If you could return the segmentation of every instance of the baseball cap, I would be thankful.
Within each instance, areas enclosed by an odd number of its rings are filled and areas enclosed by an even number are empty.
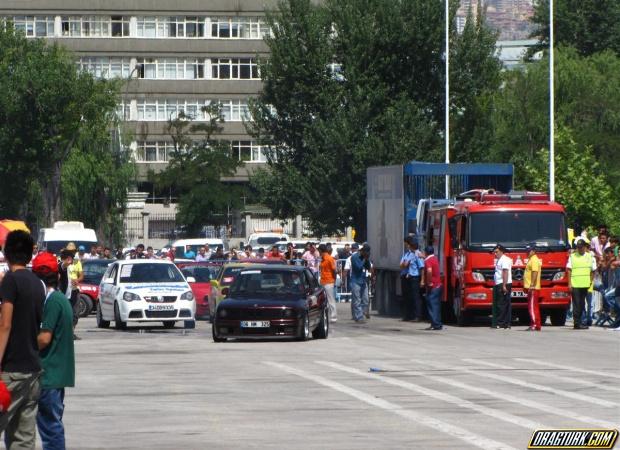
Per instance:
[[[426,247],[425,248],[425,253],[430,254],[428,255],[433,254],[434,254],[434,247],[432,246],[428,246]]]
[[[43,274],[56,273],[58,272],[58,263],[56,257],[50,253],[44,252],[39,254],[33,259],[32,264],[32,272]]]
[[[78,248],[78,249],[80,252],[84,252],[85,251],[85,247],[82,245],[81,244]]]
[[[356,250],[359,249],[359,244],[357,243],[353,243],[351,246],[351,248]]]
[[[0,380],[0,413],[3,413],[7,411],[11,403],[11,393],[6,386],[5,383]]]
[[[534,243],[528,243],[525,248],[528,252],[532,250],[536,250],[536,244]]]
[[[575,240],[575,245],[579,246],[581,245],[585,245],[587,243],[585,239],[580,237]]]

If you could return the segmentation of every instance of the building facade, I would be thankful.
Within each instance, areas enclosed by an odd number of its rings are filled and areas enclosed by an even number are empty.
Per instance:
[[[130,145],[138,166],[139,191],[151,191],[145,176],[149,170],[160,171],[169,159],[172,141],[166,129],[167,121],[182,112],[198,121],[207,120],[200,108],[213,102],[218,102],[225,121],[221,138],[230,141],[233,156],[245,162],[234,181],[245,181],[253,168],[265,162],[264,150],[247,134],[244,122],[250,119],[248,101],[262,89],[257,60],[267,54],[268,49],[263,39],[270,31],[265,21],[265,10],[277,4],[268,0],[213,0],[206,2],[195,0],[51,0],[3,0],[0,4],[0,16],[8,18],[29,37],[40,37],[59,43],[74,52],[79,67],[99,77],[115,77],[125,79],[119,111],[132,137]]]

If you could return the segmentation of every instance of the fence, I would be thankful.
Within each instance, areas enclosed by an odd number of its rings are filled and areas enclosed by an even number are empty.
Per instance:
[[[269,213],[257,212],[253,212],[245,215],[243,227],[234,228],[232,237],[246,237],[253,233],[266,232],[275,232],[287,234],[290,236],[308,236],[313,235],[309,225],[309,220],[300,216],[294,219],[275,219],[271,217]]]
[[[150,214],[141,212],[138,214],[129,212],[125,217],[125,231],[124,235],[126,244],[134,245],[139,242],[143,242],[148,239],[169,240],[174,239],[176,234],[178,234],[178,230],[176,226],[176,218],[174,213],[158,213]]]
[[[174,213],[168,213],[166,214],[160,213],[158,214],[150,214],[148,217],[148,239],[173,239],[178,231],[176,225],[176,217]]]

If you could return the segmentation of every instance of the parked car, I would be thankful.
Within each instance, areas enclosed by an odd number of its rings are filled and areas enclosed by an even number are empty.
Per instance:
[[[209,311],[215,311],[218,303],[224,298],[224,296],[221,291],[225,287],[230,285],[234,280],[237,273],[242,269],[253,264],[281,264],[282,261],[265,259],[247,259],[239,261],[224,263],[221,267],[215,279],[211,279],[211,291],[209,297]],[[212,324],[213,322],[213,314],[209,317]]]
[[[180,262],[174,261],[184,275],[192,290],[196,301],[196,308],[195,319],[206,319],[210,317],[209,298],[212,288],[210,281],[216,278],[221,267],[221,263],[199,262]]]
[[[265,233],[254,233],[249,236],[247,244],[248,245],[252,246],[253,250],[256,251],[261,247],[267,250],[276,243],[287,242],[290,240],[288,235],[283,233],[263,232]]]
[[[109,266],[101,281],[97,314],[97,324],[99,328],[108,328],[113,320],[117,329],[125,329],[128,322],[153,322],[162,321],[165,328],[173,328],[177,321],[184,321],[187,329],[195,326],[194,318],[196,306],[194,295],[188,283],[176,265],[170,261],[141,259],[116,261]]]
[[[326,339],[329,333],[329,309],[325,292],[312,272],[306,268],[296,266],[274,265],[255,265],[241,268],[230,286],[222,289],[226,298],[218,304],[212,329],[213,341],[222,342],[230,338],[254,338],[277,337],[295,338],[306,341],[311,336],[315,338]]]
[[[99,287],[104,274],[109,266],[115,260],[101,259],[91,259],[82,261],[82,265],[84,274],[84,279],[78,286],[80,292],[77,305],[79,317],[86,317],[90,314],[95,311],[98,303],[99,293]]]

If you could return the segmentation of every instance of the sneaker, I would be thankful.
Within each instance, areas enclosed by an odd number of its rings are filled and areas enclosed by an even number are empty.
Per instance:
[[[365,315],[366,319],[370,319],[371,317],[369,312],[366,312]]]
[[[362,319],[358,319],[360,320],[355,320],[355,323],[358,324],[365,324],[367,323],[366,320]]]

